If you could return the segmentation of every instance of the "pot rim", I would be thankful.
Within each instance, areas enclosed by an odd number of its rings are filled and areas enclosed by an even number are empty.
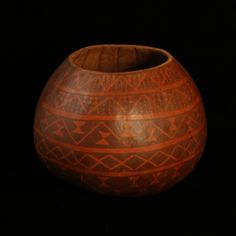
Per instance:
[[[135,74],[145,72],[147,72],[158,69],[168,64],[173,60],[173,56],[167,51],[163,49],[160,48],[143,45],[127,44],[94,44],[96,45],[91,45],[84,47],[81,48],[71,53],[68,57],[69,63],[74,67],[84,72],[93,74],[114,75],[122,75]],[[75,63],[74,60],[74,59],[82,50],[87,49],[98,48],[100,47],[133,47],[143,49],[147,49],[155,51],[164,54],[167,58],[167,60],[162,63],[155,66],[149,67],[144,69],[140,69],[128,71],[112,72],[100,71],[87,69],[83,68]]]

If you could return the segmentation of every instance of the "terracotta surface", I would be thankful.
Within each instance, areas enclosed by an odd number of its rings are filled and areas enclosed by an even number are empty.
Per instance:
[[[132,45],[98,45],[84,48],[73,53],[61,64],[51,77],[42,94],[36,110],[34,129],[34,133],[36,149],[41,159],[52,172],[72,182],[102,193],[115,195],[130,196],[137,196],[157,193],[171,187],[188,175],[192,170],[202,154],[206,138],[206,122],[203,104],[199,92],[190,76],[178,62],[167,52],[163,50],[149,47]]]

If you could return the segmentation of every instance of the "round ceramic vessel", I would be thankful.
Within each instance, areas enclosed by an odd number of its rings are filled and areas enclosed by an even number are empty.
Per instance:
[[[203,104],[198,90],[190,76],[177,60],[166,51],[161,49],[144,46],[130,45],[97,45],[83,48],[71,54],[57,69],[52,75],[44,89],[37,106],[34,127],[35,146],[40,158],[49,170],[71,182],[105,194],[125,196],[137,196],[153,194],[164,190],[176,184],[190,173],[199,159],[203,151],[206,138],[206,120]]]

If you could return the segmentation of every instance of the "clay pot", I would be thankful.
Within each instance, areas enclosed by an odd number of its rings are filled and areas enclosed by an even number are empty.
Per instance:
[[[42,94],[36,110],[34,129],[34,133],[36,149],[41,159],[52,172],[72,182],[99,192],[107,194],[126,196],[138,196],[156,193],[171,187],[188,175],[192,170],[202,154],[206,138],[206,121],[203,104],[198,90],[190,76],[180,64],[166,51],[161,49],[143,46],[129,45],[99,45],[83,48],[71,54],[58,68],[53,74],[47,84]]]

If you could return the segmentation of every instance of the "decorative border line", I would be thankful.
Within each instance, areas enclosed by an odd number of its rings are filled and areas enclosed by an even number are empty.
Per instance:
[[[36,132],[44,138],[55,144],[63,147],[68,148],[74,151],[77,151],[87,153],[112,153],[116,154],[137,153],[144,153],[146,152],[158,150],[180,142],[186,140],[191,137],[199,133],[205,128],[205,124],[203,124],[196,129],[191,132],[188,133],[183,136],[170,140],[157,144],[147,146],[130,148],[120,148],[122,149],[114,148],[95,148],[82,146],[78,146],[71,144],[61,142],[43,134],[40,130],[35,127],[35,132]]]
[[[201,153],[201,151],[199,152],[190,156],[190,157],[178,162],[179,163],[174,163],[170,165],[149,170],[138,171],[134,171],[116,172],[118,173],[108,171],[106,172],[97,171],[93,170],[84,169],[71,166],[72,165],[63,164],[60,162],[56,160],[52,160],[47,158],[44,158],[51,162],[54,162],[59,165],[65,168],[65,167],[74,171],[84,174],[96,175],[103,176],[119,177],[136,176],[142,175],[156,173],[154,172],[159,172],[172,168],[176,168],[189,161],[196,159]]]
[[[153,119],[170,117],[185,113],[194,108],[201,102],[201,98],[197,97],[192,103],[178,110],[165,112],[160,113],[156,114],[152,114],[134,115],[114,115],[110,116],[88,115],[76,114],[56,109],[57,108],[52,107],[47,103],[46,102],[42,102],[42,106],[49,112],[56,115],[66,118],[78,120],[93,120],[97,121],[100,120],[136,120]]]
[[[178,87],[188,81],[189,79],[188,77],[184,77],[184,78],[168,85],[162,88],[153,89],[143,90],[132,91],[126,92],[108,92],[110,91],[97,92],[87,91],[89,92],[83,91],[79,91],[75,89],[69,88],[67,88],[61,85],[61,84],[54,81],[52,82],[56,88],[66,93],[73,94],[85,95],[94,96],[117,96],[128,95],[141,94],[154,93]]]

